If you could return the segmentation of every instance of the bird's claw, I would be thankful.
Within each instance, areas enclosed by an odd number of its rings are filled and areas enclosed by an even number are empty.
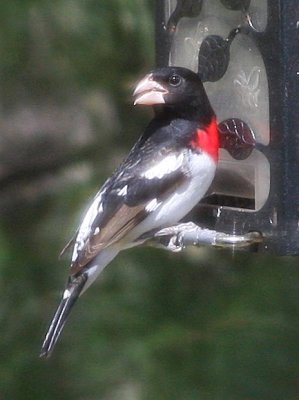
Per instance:
[[[183,250],[186,246],[184,243],[184,237],[187,232],[195,231],[199,227],[192,222],[187,222],[164,228],[154,234],[156,238],[169,237],[169,241],[165,244],[163,244],[166,249],[173,252],[178,252]]]

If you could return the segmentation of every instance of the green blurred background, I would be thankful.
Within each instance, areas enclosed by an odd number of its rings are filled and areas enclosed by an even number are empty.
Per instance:
[[[0,3],[0,214],[0,330],[0,399],[125,400],[251,400],[299,400],[299,352],[298,343],[299,321],[299,271],[297,258],[277,258],[243,253],[234,254],[206,249],[190,249],[181,254],[172,254],[155,249],[141,248],[123,252],[104,272],[99,280],[78,303],[51,358],[45,361],[38,358],[42,338],[59,299],[68,272],[68,257],[58,261],[57,255],[74,232],[88,201],[126,153],[150,117],[149,110],[133,109],[131,95],[133,83],[154,65],[153,2],[149,0],[11,0]]]

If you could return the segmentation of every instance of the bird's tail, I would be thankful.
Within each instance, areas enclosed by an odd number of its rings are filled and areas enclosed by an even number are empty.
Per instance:
[[[60,303],[51,322],[50,326],[47,332],[43,343],[41,348],[40,357],[46,357],[50,356],[57,341],[62,331],[68,316],[71,310],[79,296],[84,287],[88,277],[86,273],[84,273],[79,276],[71,279],[68,283],[66,288],[64,292]]]

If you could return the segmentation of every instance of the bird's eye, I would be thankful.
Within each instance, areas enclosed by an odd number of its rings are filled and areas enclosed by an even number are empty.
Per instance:
[[[178,75],[175,74],[173,75],[169,78],[169,84],[172,86],[176,87],[180,85],[181,83],[181,77]]]

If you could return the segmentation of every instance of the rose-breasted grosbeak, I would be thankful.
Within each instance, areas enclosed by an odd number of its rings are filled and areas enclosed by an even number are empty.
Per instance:
[[[81,293],[85,291],[110,261],[122,250],[140,244],[154,232],[178,222],[197,204],[207,191],[214,177],[217,162],[219,145],[216,118],[201,81],[197,74],[187,69],[179,67],[167,67],[153,70],[140,81],[134,92],[135,104],[156,105],[154,117],[130,152],[128,156],[97,193],[85,216],[73,242],[73,253],[69,278],[60,303],[42,345],[41,356],[48,356],[56,343],[72,307]]]

